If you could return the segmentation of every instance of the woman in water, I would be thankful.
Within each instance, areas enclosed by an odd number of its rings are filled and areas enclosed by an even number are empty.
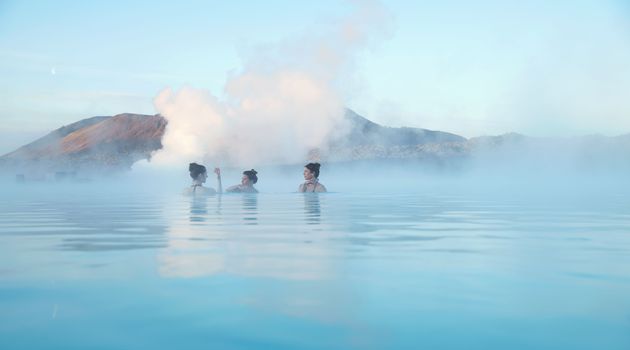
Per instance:
[[[320,163],[308,163],[304,168],[303,177],[304,175],[305,182],[298,187],[298,192],[327,192],[326,187],[320,183],[318,179],[320,170]]]
[[[241,184],[231,186],[226,189],[226,192],[239,193],[259,193],[253,185],[257,183],[258,179],[257,176],[257,172],[253,169],[244,172],[241,180]],[[217,177],[219,185],[219,192],[223,191],[222,190],[220,169],[216,168],[214,173],[217,173]]]
[[[193,181],[192,185],[185,192],[185,194],[194,195],[212,195],[217,193],[213,188],[209,187],[204,187],[202,183],[205,183],[208,176],[205,166],[195,163],[189,163],[189,172],[191,177]],[[219,176],[218,168],[216,168],[215,173]]]

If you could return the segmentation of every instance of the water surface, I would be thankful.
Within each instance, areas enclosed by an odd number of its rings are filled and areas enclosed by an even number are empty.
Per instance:
[[[201,198],[120,191],[97,195],[84,188],[75,192],[14,190],[0,204],[0,349],[113,349],[117,348],[188,349],[422,349],[630,349],[630,209],[627,194],[616,191],[546,195],[526,193],[493,196],[480,192],[418,191],[414,193],[330,193],[324,194],[268,193]]]

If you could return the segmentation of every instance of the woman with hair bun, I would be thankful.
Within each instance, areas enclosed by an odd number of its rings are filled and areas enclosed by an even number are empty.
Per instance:
[[[303,174],[305,182],[298,187],[298,192],[327,192],[326,188],[323,184],[319,183],[318,179],[320,171],[320,163],[309,163],[305,165]]]
[[[253,185],[257,183],[258,180],[257,173],[254,169],[243,171],[243,175],[241,180],[241,184],[231,186],[226,189],[226,192],[233,193],[258,193],[257,189]],[[215,172],[217,173],[219,184],[219,192],[221,192],[221,178],[220,169],[216,167]]]
[[[217,193],[214,188],[208,187],[204,187],[202,183],[205,183],[208,176],[205,166],[195,163],[189,163],[189,172],[191,177],[193,181],[192,185],[187,189],[186,188],[185,194],[192,195],[212,195]],[[217,172],[218,168],[214,171],[219,175]]]

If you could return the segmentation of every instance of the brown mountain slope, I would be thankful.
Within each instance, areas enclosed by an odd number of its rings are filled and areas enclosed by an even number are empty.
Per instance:
[[[10,153],[0,157],[0,166],[25,171],[33,170],[44,171],[73,171],[100,170],[104,168],[111,170],[124,169],[129,168],[136,160],[149,158],[152,152],[161,148],[161,139],[164,133],[167,122],[164,118],[158,115],[144,115],[127,113],[109,117],[96,117],[83,120],[58,129],[43,137]]]
[[[483,157],[500,162],[508,162],[513,159],[538,158],[542,155],[559,159],[576,159],[585,164],[612,164],[630,166],[628,155],[630,151],[630,134],[612,138],[600,136],[573,138],[531,138],[523,135],[515,134],[467,139],[455,134],[416,128],[389,128],[370,121],[348,109],[345,115],[350,125],[349,133],[342,138],[333,140],[321,154],[319,150],[313,150],[312,158],[325,161],[400,160],[419,160],[442,164]],[[161,138],[164,134],[167,122],[161,115],[144,115],[127,113],[109,117],[92,117],[60,128],[37,140],[10,153],[0,157],[0,172],[19,174],[48,174],[56,172],[109,172],[129,169],[136,161],[150,158],[153,152],[162,148]]]
[[[63,127],[0,158],[1,168],[40,169],[48,172],[55,171],[101,170],[99,169],[118,170],[128,168],[137,160],[150,158],[151,153],[161,148],[161,138],[165,132],[166,120],[158,114],[153,116],[126,113],[110,117],[93,117]],[[345,160],[396,157],[424,157],[436,153],[435,144],[445,145],[449,153],[461,154],[461,147],[455,147],[466,141],[464,137],[444,132],[413,128],[388,128],[372,122],[347,109],[346,116],[351,125],[349,134],[331,144],[331,153],[323,156],[330,160]]]
[[[51,132],[45,136],[40,138],[35,141],[21,147],[16,150],[5,155],[0,158],[6,160],[27,160],[38,159],[60,153],[59,146],[63,138],[76,131],[103,121],[111,117],[103,116],[94,117],[85,119],[60,128]]]
[[[92,125],[67,135],[60,144],[62,153],[67,154],[77,153],[91,150],[92,148],[110,144],[117,144],[124,148],[124,143],[141,144],[145,144],[150,148],[153,146],[161,145],[161,138],[164,132],[166,124],[165,119],[158,115],[154,116],[150,116],[129,114],[121,114],[110,118],[100,123]]]

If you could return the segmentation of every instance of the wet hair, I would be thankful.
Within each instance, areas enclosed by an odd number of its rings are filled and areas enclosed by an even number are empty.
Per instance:
[[[244,173],[242,174],[245,175],[249,178],[249,180],[255,184],[255,182],[256,184],[258,179],[257,176],[257,172],[253,169],[242,172]]]
[[[305,169],[306,168],[313,173],[314,173],[315,178],[319,178],[320,166],[322,166],[318,163],[309,163],[305,165]]]
[[[206,172],[206,170],[205,166],[195,163],[190,163],[189,166],[189,170],[191,178],[194,180],[201,174]]]

